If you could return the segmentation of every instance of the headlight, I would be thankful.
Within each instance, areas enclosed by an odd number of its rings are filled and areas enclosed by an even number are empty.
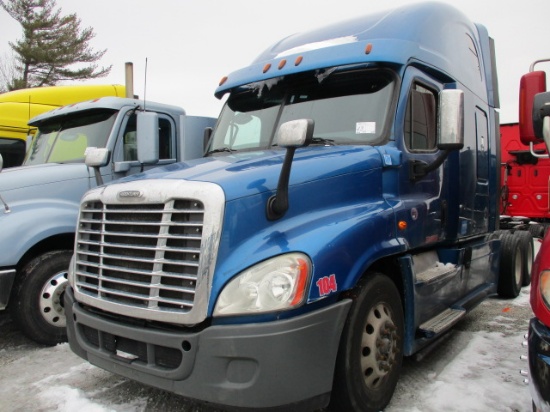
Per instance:
[[[550,309],[550,272],[549,270],[545,270],[541,272],[540,277],[539,286],[541,295],[543,299],[543,301],[546,307]]]
[[[214,311],[214,316],[250,314],[269,312],[294,308],[303,303],[307,295],[308,282],[311,271],[311,262],[306,255],[299,253],[289,253],[265,261],[251,267],[235,277],[225,286],[220,295]]]

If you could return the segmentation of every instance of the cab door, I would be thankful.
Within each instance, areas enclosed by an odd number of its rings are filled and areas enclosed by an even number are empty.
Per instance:
[[[446,210],[445,193],[445,168],[442,166],[422,177],[418,177],[415,173],[415,168],[432,163],[441,154],[437,147],[437,128],[438,94],[442,86],[416,76],[410,83],[410,87],[406,96],[403,126],[403,161],[404,167],[401,174],[401,197],[403,204],[397,220],[406,222],[406,230],[401,233],[408,243],[409,247],[414,248],[441,241],[445,238]]]
[[[159,162],[152,165],[143,165],[139,163],[137,152],[137,137],[136,133],[137,125],[137,117],[134,110],[126,114],[125,119],[122,123],[113,155],[114,159],[113,165],[114,179],[116,179],[134,174],[151,168],[176,162],[177,161],[176,154],[176,125],[172,118],[166,115],[159,113]]]

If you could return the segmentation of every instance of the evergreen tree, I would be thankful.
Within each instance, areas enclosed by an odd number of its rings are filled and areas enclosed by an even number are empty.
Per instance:
[[[90,40],[96,35],[91,27],[80,29],[81,20],[74,14],[61,16],[61,9],[56,7],[56,0],[0,0],[0,6],[13,18],[20,23],[23,29],[23,39],[8,43],[15,53],[17,74],[6,87],[10,90],[32,87],[54,85],[61,81],[68,80],[80,80],[96,78],[106,76],[110,71],[112,66],[99,68],[95,63],[102,58],[106,50],[98,51],[93,51],[89,44]]]

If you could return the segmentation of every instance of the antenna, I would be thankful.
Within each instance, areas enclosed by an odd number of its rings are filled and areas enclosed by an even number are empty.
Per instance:
[[[146,99],[147,81],[147,64],[148,60],[146,57],[145,61],[145,65],[144,86],[144,105],[143,109],[145,112],[146,106]]]

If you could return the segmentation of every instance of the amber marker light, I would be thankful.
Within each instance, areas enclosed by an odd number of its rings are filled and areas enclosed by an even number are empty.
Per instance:
[[[372,50],[372,46],[373,47],[371,43],[368,43],[365,48],[365,54],[370,54]]]
[[[303,56],[298,56],[295,60],[294,65],[295,63],[295,67],[296,66],[300,65],[303,60]]]
[[[295,306],[303,301],[307,290],[307,282],[308,276],[310,271],[308,263],[302,259],[297,260],[299,263],[296,269],[298,271],[299,275],[297,279],[296,286],[295,294],[293,300],[292,298],[291,306]]]
[[[229,77],[226,76],[222,77],[222,78],[219,83],[219,86],[221,86],[229,79],[227,78]]]
[[[265,73],[270,70],[271,66],[270,62],[269,64],[268,62],[264,67],[263,69],[263,73]]]
[[[280,61],[278,65],[278,69],[280,70],[281,69],[285,66],[287,62],[286,59],[284,59]]]
[[[400,221],[399,220],[398,225],[399,230],[403,230],[407,229],[407,222],[405,221]]]

